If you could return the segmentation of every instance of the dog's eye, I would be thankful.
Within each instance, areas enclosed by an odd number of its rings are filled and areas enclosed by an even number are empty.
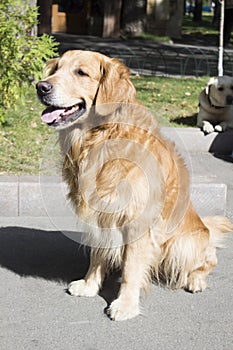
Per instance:
[[[219,87],[218,89],[219,91],[223,91],[225,89],[223,87]]]
[[[87,76],[89,75],[82,70],[81,69],[77,69],[75,72],[76,75],[83,76]]]
[[[233,84],[231,87],[231,90],[233,90]]]

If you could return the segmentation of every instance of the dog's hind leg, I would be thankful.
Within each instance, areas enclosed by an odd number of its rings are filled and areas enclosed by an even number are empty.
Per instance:
[[[162,257],[160,265],[160,271],[168,286],[172,288],[183,288],[188,291],[192,292],[203,291],[206,287],[206,277],[217,264],[216,249],[217,243],[209,229],[194,210],[190,202],[187,212],[180,225],[161,247],[162,251]],[[219,222],[225,223],[222,220]]]
[[[122,271],[122,281],[119,293],[117,299],[112,302],[107,311],[109,317],[113,320],[120,321],[132,318],[136,316],[140,313],[139,303],[141,287],[146,290],[151,279],[151,271],[154,265],[156,257],[155,256],[155,249],[150,234],[148,233],[136,241],[126,245],[124,252]]]
[[[212,270],[217,264],[216,247],[222,248],[223,246],[224,233],[231,232],[233,231],[233,224],[225,217],[218,216],[214,217],[207,217],[202,219],[205,225],[209,229],[210,235],[209,244],[205,250],[205,255],[203,264],[195,270],[190,273],[188,277],[186,288],[189,291],[194,293],[195,292],[205,290],[206,286],[205,278]]]
[[[81,296],[92,297],[98,294],[100,288],[101,288],[105,275],[106,269],[106,265],[101,255],[94,249],[92,249],[90,259],[90,265],[87,273],[84,279],[79,280],[71,282],[69,286],[68,287],[68,292],[72,295],[77,296]]]
[[[188,291],[193,293],[202,291],[207,287],[206,278],[207,276],[213,269],[217,264],[216,248],[214,247],[209,246],[205,251],[205,256],[203,264],[195,270],[192,271],[188,276],[187,283],[185,287],[184,288]]]
[[[163,259],[161,263],[161,269],[168,286],[172,288],[182,288],[193,293],[204,290],[207,286],[206,281],[207,276],[217,264],[216,249],[210,242],[210,235],[209,230],[205,227],[202,229],[173,236],[166,241],[162,248]]]

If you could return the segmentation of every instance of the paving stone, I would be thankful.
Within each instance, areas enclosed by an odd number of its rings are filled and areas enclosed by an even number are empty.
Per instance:
[[[226,206],[227,186],[224,184],[208,184],[206,183],[198,184],[197,183],[192,185],[191,194],[191,199],[194,207],[201,216],[205,216],[224,215],[226,214]]]
[[[18,184],[17,180],[16,182],[1,181],[0,184],[0,217],[3,216],[11,217],[12,216],[18,216]]]
[[[57,183],[19,182],[19,185],[16,183],[0,183],[0,188],[2,208],[0,214],[0,216],[8,216],[43,217],[47,216],[53,218],[53,217],[57,218],[60,226],[63,217],[70,217],[70,219],[75,217],[74,211],[66,199],[67,187],[64,183]],[[191,189],[191,198],[195,208],[202,215],[224,215],[226,208],[227,187],[225,184],[207,183],[193,183]],[[19,186],[18,196],[17,194],[17,190]]]
[[[1,176],[0,179],[0,216],[9,216],[9,217],[18,215],[18,177],[16,176]]]
[[[67,190],[65,185],[61,183],[40,183],[21,182],[19,185],[19,216],[39,216],[68,216],[72,215],[71,210],[67,203],[66,196]]]

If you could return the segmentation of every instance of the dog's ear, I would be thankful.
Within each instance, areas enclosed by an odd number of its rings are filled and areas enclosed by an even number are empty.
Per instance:
[[[134,86],[130,80],[130,70],[119,60],[114,58],[110,59],[105,60],[105,58],[101,63],[101,75],[102,75],[99,86],[96,98],[95,104],[98,105],[106,103],[131,102],[134,102],[136,98],[136,90]]]
[[[205,89],[206,95],[210,96],[209,95],[211,86],[215,83],[216,79],[216,77],[211,77],[208,83],[207,84],[206,88]]]
[[[54,58],[50,60],[46,63],[43,73],[43,78],[45,78],[55,73],[59,59],[60,58]]]

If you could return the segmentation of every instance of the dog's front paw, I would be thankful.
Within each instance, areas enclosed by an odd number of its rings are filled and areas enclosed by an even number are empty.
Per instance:
[[[223,132],[227,130],[228,126],[228,123],[226,122],[221,122],[221,123],[215,126],[215,131],[219,132]]]
[[[97,284],[93,282],[91,283],[82,279],[83,280],[79,280],[71,282],[67,290],[69,293],[70,294],[74,296],[81,296],[92,297],[98,294],[99,289]]]
[[[194,272],[194,273],[189,276],[187,283],[186,290],[192,293],[201,292],[205,290],[207,286],[207,285],[203,276],[199,275],[199,274]]]
[[[121,321],[125,320],[130,319],[138,315],[139,315],[140,311],[138,304],[132,304],[122,300],[119,298],[115,300],[111,303],[111,304],[107,310],[107,315],[113,320],[117,321]]]
[[[220,132],[224,131],[223,130],[223,127],[220,125],[216,125],[215,127],[215,131]]]
[[[203,124],[203,129],[204,133],[209,134],[213,132],[214,132],[214,128],[212,124],[207,121],[204,121]]]

